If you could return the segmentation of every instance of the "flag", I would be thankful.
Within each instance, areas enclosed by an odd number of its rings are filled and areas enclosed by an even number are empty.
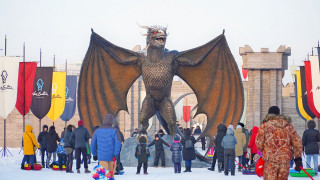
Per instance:
[[[25,116],[28,112],[30,108],[32,100],[33,87],[34,83],[35,73],[36,75],[37,63],[35,62],[20,62],[19,65],[18,87],[17,97],[17,101],[15,106],[22,116]]]
[[[307,120],[313,119],[305,112],[302,101],[301,80],[300,71],[296,71],[296,81],[295,86],[296,92],[295,90],[296,94],[296,109],[298,114],[302,119],[306,121]]]
[[[187,123],[190,119],[190,110],[191,106],[183,106],[183,120]]]
[[[310,56],[311,69],[312,83],[313,100],[315,109],[319,112],[320,112],[320,76],[319,61],[318,56]]]
[[[51,106],[49,111],[47,115],[53,122],[58,118],[59,118],[62,113],[63,113],[65,105],[65,97],[66,79],[66,72],[53,72],[52,85],[51,102]]]
[[[315,115],[314,115],[309,107],[307,93],[306,83],[305,72],[305,68],[304,66],[300,66],[300,82],[301,86],[300,84],[301,97],[300,97],[302,100],[302,104],[305,111],[312,119],[315,118]],[[309,118],[308,120],[310,120]]]
[[[15,106],[17,97],[18,83],[19,62],[20,57],[13,57],[3,56],[1,57],[0,58],[0,77],[1,75],[0,84],[0,116],[4,118],[6,118],[11,112]]]
[[[242,67],[242,74],[244,79],[246,79],[248,75],[248,69],[243,69],[243,65]]]
[[[311,65],[310,61],[304,61],[305,67],[306,84],[307,90],[307,94],[308,104],[310,109],[314,115],[318,118],[320,118],[320,114],[316,109],[314,105],[313,97],[312,84],[311,66]]]
[[[52,83],[53,67],[37,67],[33,88],[32,98],[31,109],[32,113],[39,119],[41,119],[46,116],[50,109],[51,105],[51,93]]]
[[[65,99],[65,108],[63,113],[60,117],[62,120],[67,121],[68,121],[74,116],[76,107],[76,98],[77,80],[77,76],[67,76],[66,78],[66,82]]]

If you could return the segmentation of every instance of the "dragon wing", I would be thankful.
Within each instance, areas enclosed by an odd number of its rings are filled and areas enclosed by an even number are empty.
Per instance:
[[[231,124],[236,125],[240,120],[243,110],[243,106],[244,100],[242,83],[237,65],[226,41],[224,34],[222,34],[206,44],[196,48],[182,52],[176,55],[175,59],[179,62],[180,65],[177,71],[177,75],[185,81],[192,89],[196,95],[198,103],[198,108],[195,116],[201,113],[207,114],[207,126],[197,140],[204,136],[207,136],[211,138],[217,133],[217,126],[221,123],[226,125]]]
[[[141,54],[119,47],[109,42],[94,32],[92,31],[90,44],[82,64],[79,81],[78,96],[78,106],[80,118],[83,120],[85,126],[92,132],[94,126],[101,126],[104,115],[108,113],[113,114],[115,117],[120,110],[124,110],[128,111],[127,104],[127,94],[129,89],[136,79],[142,74],[138,63],[140,58],[144,58]]]

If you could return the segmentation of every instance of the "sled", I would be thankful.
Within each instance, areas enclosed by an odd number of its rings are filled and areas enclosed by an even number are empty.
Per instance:
[[[244,169],[242,170],[242,174],[245,175],[256,175],[255,167],[249,167],[251,168]]]
[[[52,168],[52,170],[60,170],[58,165],[53,165]],[[66,169],[65,165],[62,165],[62,170],[66,170]]]
[[[33,166],[34,170],[41,170],[43,168],[41,164],[35,163]]]
[[[296,169],[290,169],[289,171],[289,175],[292,177],[308,177],[308,175],[304,172],[301,170],[300,172],[295,170]],[[315,176],[315,171],[313,169],[309,168],[305,168],[305,170],[311,177]]]
[[[31,164],[24,164],[24,170],[31,170]]]

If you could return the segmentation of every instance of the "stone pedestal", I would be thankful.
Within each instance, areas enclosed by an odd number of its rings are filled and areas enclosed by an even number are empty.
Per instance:
[[[121,154],[120,152],[121,160],[123,166],[128,167],[137,167],[138,163],[138,161],[135,157],[135,153],[136,147],[138,144],[138,137],[131,137],[126,139],[122,147]],[[168,147],[164,145],[165,157],[165,163],[166,167],[173,167],[172,158],[172,154],[169,147]],[[203,162],[198,159],[192,161],[192,167],[195,168],[204,168],[209,167],[209,164]],[[155,151],[155,146],[153,146],[149,148],[151,156],[148,162],[148,167],[153,167],[154,165]],[[168,135],[165,135],[161,138],[166,142],[171,145],[173,141],[172,137]],[[148,136],[148,144],[152,142],[154,139],[154,137]],[[161,167],[161,160],[159,160],[159,167]],[[184,166],[184,162],[183,160],[181,164],[183,168]]]

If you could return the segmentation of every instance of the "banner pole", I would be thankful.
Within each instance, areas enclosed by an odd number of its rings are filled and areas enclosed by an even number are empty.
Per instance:
[[[41,132],[41,119],[39,119],[39,135]]]
[[[3,148],[4,154],[4,158],[6,155],[6,119],[4,119],[4,150]]]
[[[7,45],[7,35],[5,35],[5,55],[6,57]]]
[[[40,66],[41,68],[42,56],[42,52],[40,47]]]
[[[25,62],[25,43],[24,41],[23,48],[23,65]],[[23,114],[23,134],[25,131],[25,118]],[[23,71],[24,71],[24,65],[23,67]],[[23,72],[23,73],[24,73],[25,72]]]

